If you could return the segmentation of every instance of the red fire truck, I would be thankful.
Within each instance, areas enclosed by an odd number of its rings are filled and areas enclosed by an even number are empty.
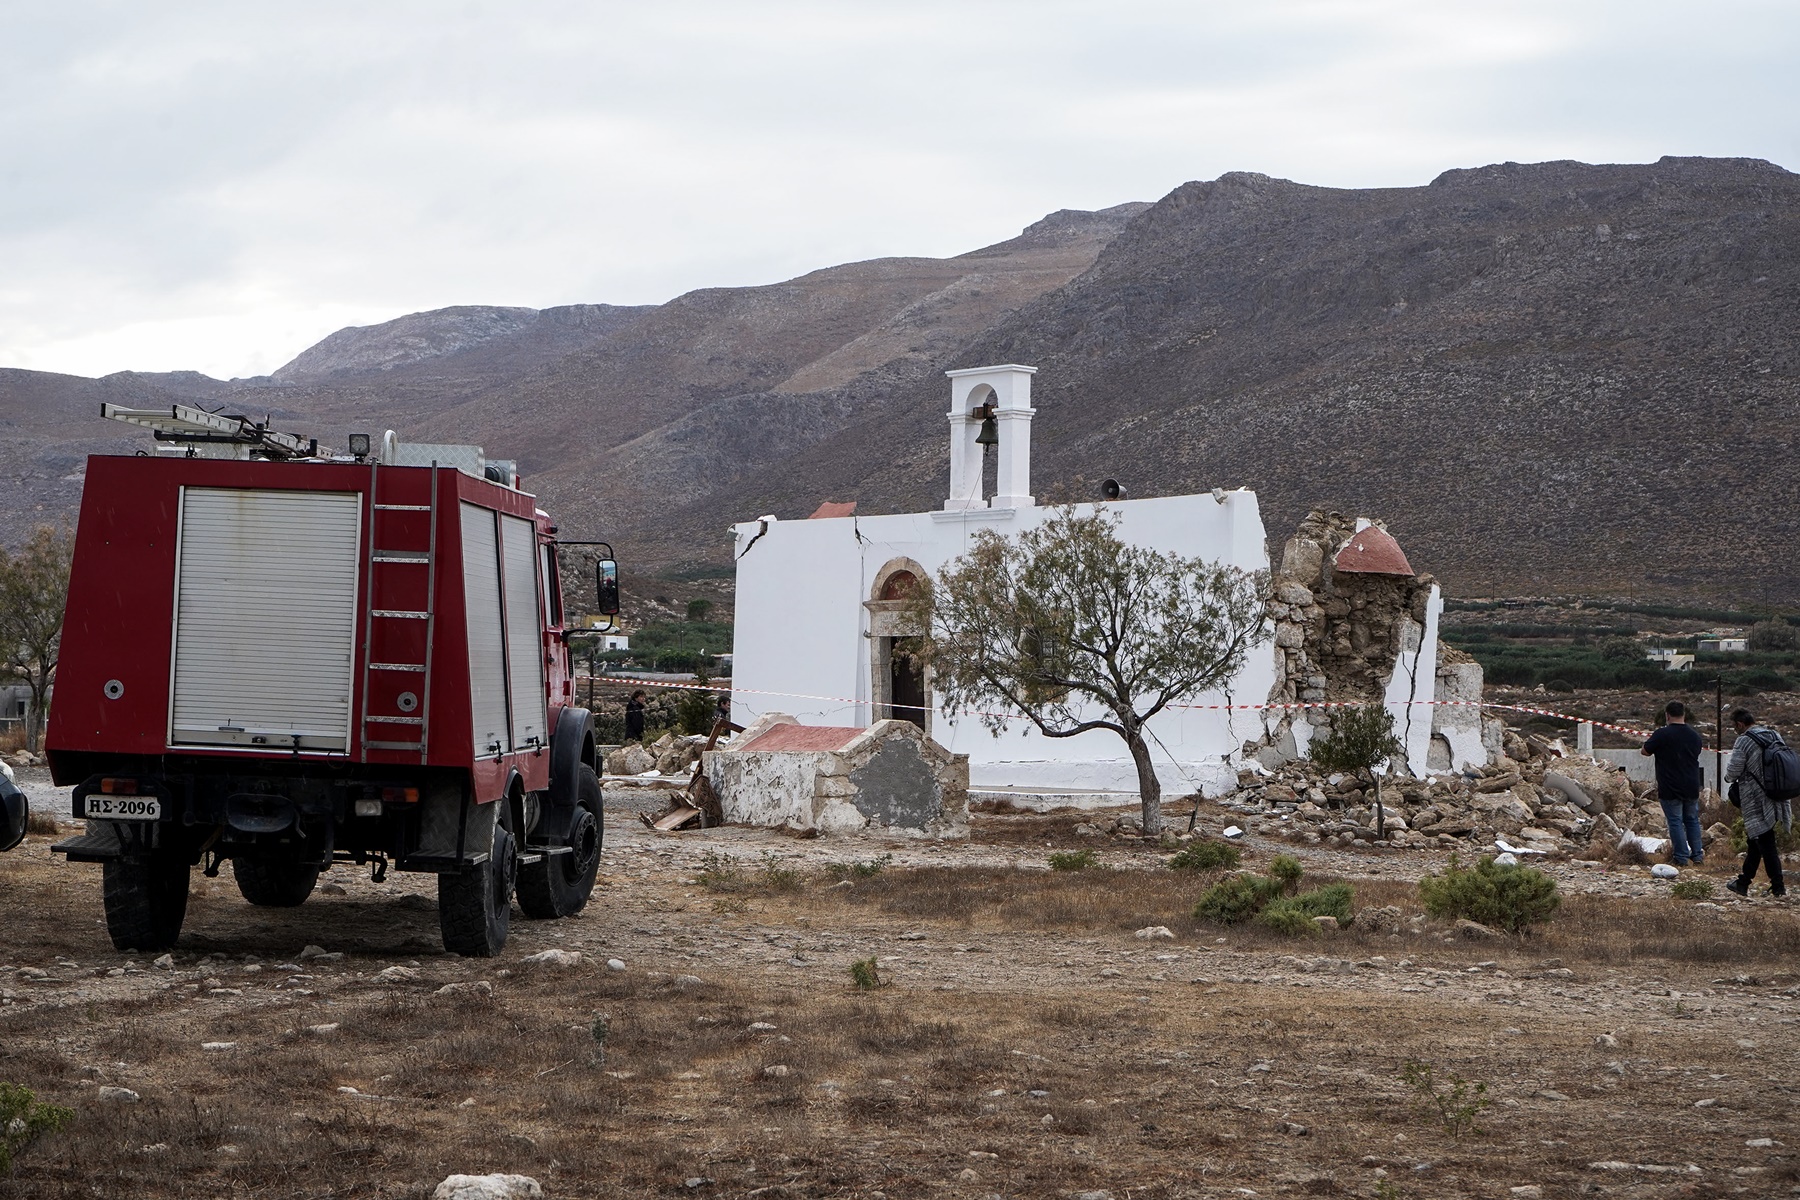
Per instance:
[[[390,433],[377,448],[357,434],[343,456],[251,421],[184,407],[138,411],[107,405],[102,415],[150,427],[159,453],[88,459],[46,754],[56,783],[74,786],[73,808],[87,832],[54,847],[73,861],[102,863],[105,921],[118,949],[157,950],[175,943],[185,916],[191,866],[214,876],[227,859],[244,898],[273,908],[303,903],[323,870],[341,862],[436,874],[443,945],[462,955],[493,956],[505,945],[513,894],[528,918],[564,917],[583,908],[594,886],[604,834],[592,717],[574,703],[558,569],[558,532],[506,464],[484,459],[477,447],[403,445]],[[596,566],[597,610],[618,612],[617,569],[607,548]]]

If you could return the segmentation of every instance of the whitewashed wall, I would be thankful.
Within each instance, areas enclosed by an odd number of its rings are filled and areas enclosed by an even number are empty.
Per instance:
[[[1054,510],[1039,505],[1019,508],[772,522],[744,522],[734,527],[737,576],[733,719],[743,725],[770,709],[796,714],[806,724],[867,725],[872,719],[868,613],[863,607],[884,564],[908,557],[935,575],[944,564],[965,552],[975,531],[986,527],[1008,536],[1043,523]],[[932,719],[930,734],[952,752],[969,754],[971,787],[1048,787],[1136,791],[1136,773],[1120,739],[1102,730],[1067,739],[1046,739],[1018,720],[996,739],[973,717],[957,718],[939,711]],[[1241,489],[1223,494],[1127,500],[1105,506],[1120,516],[1119,536],[1128,543],[1253,570],[1268,569],[1264,530],[1255,493]],[[1200,789],[1216,795],[1235,784],[1234,752],[1263,730],[1257,715],[1171,709],[1152,722],[1159,779],[1172,795]],[[1266,699],[1275,677],[1272,654],[1267,644],[1254,650],[1229,692],[1235,703]],[[1225,694],[1198,697],[1194,703],[1225,702]],[[1435,620],[1430,633],[1435,660]]]

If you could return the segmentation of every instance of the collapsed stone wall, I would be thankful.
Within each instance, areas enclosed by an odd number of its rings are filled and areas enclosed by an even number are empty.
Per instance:
[[[1335,701],[1382,702],[1400,656],[1420,649],[1435,581],[1431,576],[1340,572],[1336,568],[1337,553],[1358,530],[1356,519],[1338,513],[1314,509],[1287,541],[1272,577],[1268,607],[1276,649],[1275,678],[1269,697],[1271,704]],[[1329,710],[1273,710],[1260,758],[1270,764],[1304,754],[1312,734],[1329,729]]]
[[[1430,573],[1414,573],[1383,524],[1317,508],[1309,513],[1283,547],[1266,607],[1273,627],[1275,678],[1268,698],[1272,705],[1303,703],[1380,703],[1416,699],[1435,700],[1430,707],[1407,705],[1397,716],[1396,732],[1411,748],[1427,735],[1416,723],[1427,722],[1429,734],[1422,757],[1412,759],[1413,770],[1454,770],[1488,765],[1500,755],[1500,723],[1480,716],[1483,681],[1480,665],[1466,655],[1437,643],[1431,631],[1437,585]],[[1330,732],[1332,709],[1271,709],[1261,741],[1245,748],[1268,768],[1305,755],[1312,738]],[[1340,555],[1370,526],[1383,533],[1380,563],[1365,560],[1341,568]]]

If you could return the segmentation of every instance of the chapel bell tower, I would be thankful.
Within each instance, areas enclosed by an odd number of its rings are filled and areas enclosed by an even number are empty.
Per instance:
[[[1030,424],[1036,410],[1031,406],[1031,379],[1037,368],[1019,365],[1000,365],[948,371],[952,389],[949,419],[951,427],[950,494],[943,508],[950,511],[1023,508],[1035,504],[1030,491]],[[983,498],[983,428],[991,418],[996,441],[992,442],[998,457],[995,496]]]

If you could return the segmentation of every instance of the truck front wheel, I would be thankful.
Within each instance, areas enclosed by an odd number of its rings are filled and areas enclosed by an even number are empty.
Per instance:
[[[240,893],[250,904],[267,907],[293,907],[302,904],[313,891],[320,873],[320,867],[306,865],[290,857],[234,857],[232,861],[233,874]]]
[[[535,919],[565,917],[581,911],[589,899],[595,883],[603,841],[603,809],[601,783],[592,769],[583,763],[579,770],[576,813],[566,839],[571,853],[546,856],[521,868],[518,881],[518,899],[525,916]]]
[[[175,945],[184,921],[188,900],[189,864],[181,857],[163,850],[145,856],[108,860],[103,865],[103,902],[108,932],[116,950],[163,951]]]
[[[487,860],[463,872],[438,875],[438,892],[441,935],[446,951],[470,957],[493,957],[503,950],[509,932],[511,900],[516,879],[515,841],[497,812],[493,818],[493,832]]]

